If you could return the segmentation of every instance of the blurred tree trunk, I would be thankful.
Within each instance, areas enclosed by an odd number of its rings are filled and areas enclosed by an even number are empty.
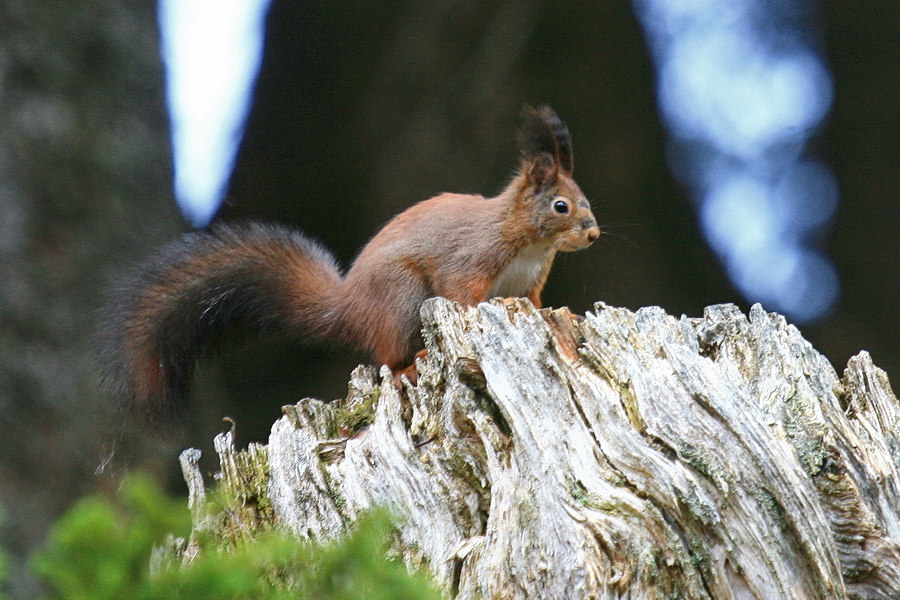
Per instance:
[[[91,482],[89,478],[107,450],[110,427],[99,402],[91,336],[94,314],[113,276],[136,257],[178,229],[178,217],[172,202],[168,127],[163,98],[163,77],[158,46],[154,3],[89,0],[71,3],[4,0],[0,5],[0,432],[0,497],[4,510],[3,541],[14,556],[12,590],[16,598],[34,595],[36,589],[25,573],[24,556],[40,542],[49,521]]]
[[[493,302],[468,309],[438,298],[423,307],[428,354],[416,385],[399,394],[388,371],[356,370],[346,402],[326,404],[312,399],[284,408],[285,416],[274,424],[268,445],[235,452],[231,433],[220,435],[216,445],[222,465],[222,497],[235,499],[218,517],[204,518],[197,506],[203,498],[195,450],[182,454],[199,528],[219,523],[230,533],[273,521],[303,538],[325,539],[344,533],[354,520],[375,506],[390,506],[400,517],[396,548],[409,564],[430,570],[452,598],[833,599],[895,599],[900,588],[900,406],[885,376],[864,352],[852,359],[842,379],[784,318],[754,306],[748,318],[732,305],[709,306],[701,318],[672,318],[656,307],[633,312],[599,305],[583,319],[564,310],[536,311],[527,301]]]

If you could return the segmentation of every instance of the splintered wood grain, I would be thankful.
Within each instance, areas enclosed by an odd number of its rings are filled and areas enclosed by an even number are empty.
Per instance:
[[[324,539],[341,535],[357,517],[376,506],[387,506],[398,516],[397,550],[410,565],[428,568],[453,598],[799,599],[897,598],[900,587],[900,438],[900,408],[886,377],[864,352],[851,360],[842,378],[781,316],[753,307],[748,317],[731,305],[708,307],[701,318],[675,318],[654,307],[633,312],[600,304],[583,318],[563,311],[537,310],[525,300],[486,303],[470,309],[436,298],[422,307],[427,357],[419,363],[419,383],[396,388],[388,371],[361,367],[354,372],[347,400],[327,404],[310,398],[288,408],[273,428],[267,449],[268,465],[268,498],[278,524],[305,538]]]

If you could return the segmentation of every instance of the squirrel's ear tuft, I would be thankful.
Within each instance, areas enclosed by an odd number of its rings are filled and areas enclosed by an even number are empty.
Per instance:
[[[547,157],[549,157],[554,171],[561,171],[565,174],[571,176],[573,169],[572,144],[568,128],[550,107],[546,106],[535,108],[527,106],[523,109],[523,127],[520,132],[519,141],[524,167],[530,172],[536,168],[543,169],[545,175],[550,175],[546,169]]]

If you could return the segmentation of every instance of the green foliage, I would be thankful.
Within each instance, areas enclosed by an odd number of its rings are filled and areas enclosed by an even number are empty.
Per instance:
[[[208,552],[188,568],[169,569],[155,578],[151,593],[140,598],[179,598],[228,599],[233,598],[355,600],[362,598],[374,600],[410,600],[439,599],[438,595],[423,577],[410,575],[402,563],[385,559],[388,522],[384,515],[373,515],[360,521],[351,536],[332,544],[321,546],[303,543],[284,535],[270,532],[252,541],[239,543],[235,550]]]
[[[154,544],[161,542],[167,533],[186,535],[190,528],[190,517],[185,503],[168,499],[151,480],[145,477],[133,477],[124,483],[116,502],[99,496],[85,498],[72,507],[57,523],[50,533],[47,547],[34,558],[33,567],[36,573],[60,593],[60,598],[94,600],[126,598],[137,582],[147,579],[150,552]]]
[[[304,543],[286,535],[270,531],[225,546],[213,535],[199,536],[200,553],[187,565],[182,565],[181,557],[170,554],[167,560],[158,561],[157,572],[150,573],[151,551],[171,534],[186,536],[189,530],[189,515],[183,501],[169,500],[146,478],[130,478],[116,502],[94,496],[75,505],[54,527],[47,547],[33,560],[35,570],[55,591],[53,598],[97,600],[179,598],[195,600],[239,599],[382,600],[437,600],[440,596],[424,576],[409,574],[402,562],[386,558],[391,525],[385,514],[377,512],[358,521],[350,535],[334,543],[321,546]],[[180,547],[169,537],[168,547]]]
[[[360,520],[354,532],[347,538],[333,545],[306,549],[315,553],[310,563],[316,565],[306,578],[304,591],[309,599],[326,598],[337,600],[353,600],[364,598],[371,600],[388,600],[439,599],[439,594],[423,575],[411,575],[400,560],[388,560],[388,532],[392,527],[385,513],[376,513]]]

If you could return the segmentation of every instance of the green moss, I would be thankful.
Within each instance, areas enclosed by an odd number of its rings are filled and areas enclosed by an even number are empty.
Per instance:
[[[567,482],[568,491],[571,497],[580,505],[588,509],[597,510],[609,513],[624,514],[620,506],[610,501],[601,499],[589,493],[582,482],[574,478],[570,478]]]
[[[677,450],[679,458],[697,472],[705,477],[720,491],[727,495],[730,491],[734,479],[730,472],[717,462],[716,456],[703,448],[686,443],[682,443]]]
[[[337,423],[340,430],[346,435],[352,435],[373,422],[378,402],[382,392],[381,388],[377,387],[374,391],[359,401],[337,409]]]
[[[818,421],[812,402],[818,401],[805,397],[795,390],[782,406],[781,419],[785,430],[795,450],[796,455],[804,470],[811,478],[819,474],[830,454],[824,442],[825,426]]]
[[[590,499],[587,490],[582,482],[574,478],[570,478],[567,482],[568,491],[571,497],[578,503],[586,507],[590,505],[589,501]]]
[[[694,565],[704,578],[709,579],[712,575],[710,567],[710,556],[709,549],[703,539],[695,536],[690,536],[689,541],[689,550],[692,564]]]
[[[692,445],[684,443],[679,447],[678,451],[679,457],[696,471],[705,477],[711,480],[713,479],[710,457],[704,450]]]
[[[474,491],[481,491],[483,487],[481,478],[476,473],[471,463],[466,459],[466,455],[462,451],[448,457],[448,463],[450,471],[468,488]],[[482,446],[481,453],[484,461],[487,459]],[[473,449],[470,446],[469,450]]]
[[[251,537],[259,531],[269,530],[274,526],[276,518],[268,494],[269,470],[268,447],[252,443],[247,449],[235,452],[223,463],[223,470],[216,490],[209,495],[207,511],[210,516],[207,522],[213,525],[212,533],[224,541],[234,543],[242,538]]]
[[[781,530],[787,530],[787,525],[786,514],[783,507],[771,491],[766,488],[760,486],[753,489],[753,496],[765,511]]]
[[[649,579],[654,580],[658,579],[660,575],[659,562],[659,551],[654,548],[650,547],[642,550],[638,557],[638,562],[643,568]]]
[[[716,520],[715,517],[714,509],[701,499],[694,484],[690,482],[686,495],[681,497],[682,501],[686,504],[690,513],[694,515],[700,522],[709,527],[713,526]]]
[[[591,510],[599,511],[620,516],[626,516],[630,513],[619,504],[609,499],[599,497],[590,493],[580,480],[572,478],[567,481],[567,488],[570,495],[576,503],[584,507]]]
[[[346,510],[347,506],[347,501],[337,486],[329,486],[328,492],[333,501],[335,506],[339,513],[344,514]]]

